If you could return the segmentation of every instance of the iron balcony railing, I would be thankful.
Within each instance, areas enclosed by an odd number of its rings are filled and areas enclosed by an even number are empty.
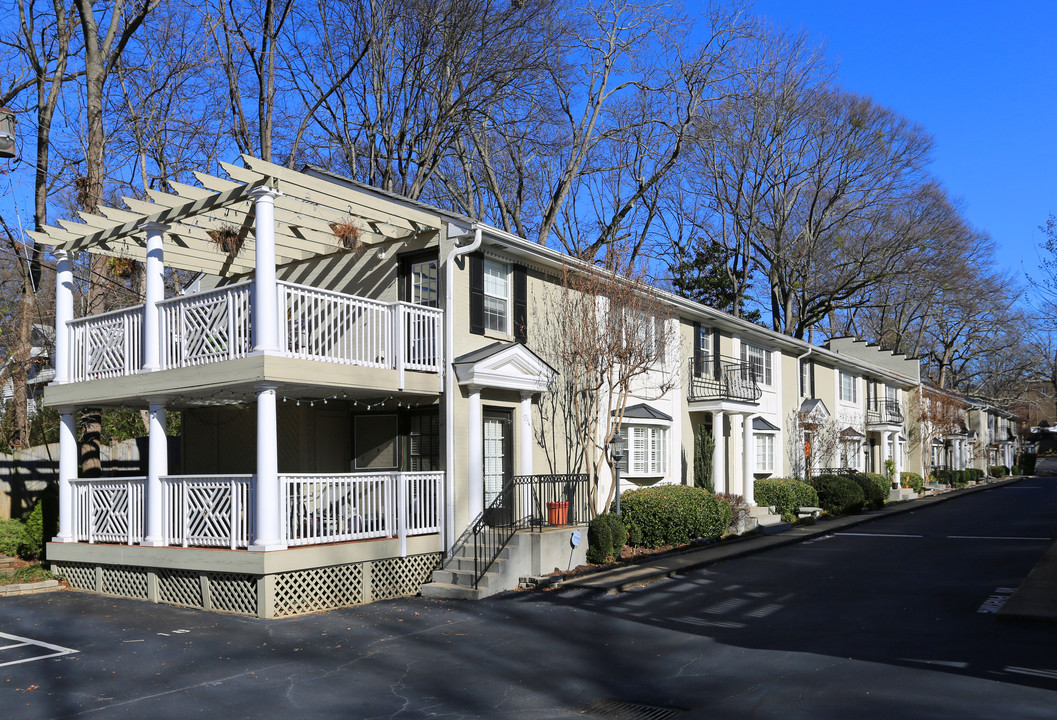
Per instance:
[[[713,400],[731,400],[756,403],[760,398],[762,391],[757,381],[756,373],[750,363],[723,361],[716,362],[707,358],[703,362],[690,359],[689,366],[688,401]]]
[[[474,544],[474,588],[478,587],[480,581],[516,532],[522,529],[541,529],[546,525],[586,524],[590,520],[591,510],[589,494],[590,483],[588,474],[571,474],[567,475],[546,475],[516,476],[509,479],[496,497],[473,523],[465,536],[465,542]]]
[[[876,407],[867,409],[867,424],[874,425],[901,425],[904,419],[902,410],[897,400],[885,400],[879,402]]]

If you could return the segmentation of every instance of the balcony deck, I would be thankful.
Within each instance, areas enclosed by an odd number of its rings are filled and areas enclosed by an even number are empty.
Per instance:
[[[143,305],[70,321],[71,382],[48,388],[47,401],[51,404],[82,403],[91,400],[105,404],[121,403],[134,396],[178,394],[193,401],[195,395],[208,396],[223,388],[234,395],[255,382],[269,380],[296,385],[395,390],[437,394],[443,362],[440,354],[442,310],[401,302],[390,303],[283,282],[278,283],[279,318],[279,349],[266,355],[253,353],[254,319],[252,304],[253,281],[249,281],[209,291],[163,301],[159,304],[160,366],[154,373],[141,369]]]
[[[756,406],[762,395],[762,391],[750,364],[730,361],[715,362],[710,359],[699,363],[691,359],[688,368],[687,399],[691,410],[732,409]]]
[[[901,427],[904,420],[903,412],[898,401],[892,400],[886,400],[879,402],[875,408],[868,407],[866,413],[866,420],[867,428],[871,430],[876,429],[889,429]]]

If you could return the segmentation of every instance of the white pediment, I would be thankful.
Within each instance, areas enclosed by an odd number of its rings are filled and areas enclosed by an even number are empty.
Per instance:
[[[546,390],[556,373],[552,368],[537,355],[520,343],[507,345],[470,354],[461,359],[457,358],[454,363],[456,374],[460,385],[470,385],[486,388],[494,388],[536,392]]]

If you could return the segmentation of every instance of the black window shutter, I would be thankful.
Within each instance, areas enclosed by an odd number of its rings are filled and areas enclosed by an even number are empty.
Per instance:
[[[484,334],[484,288],[483,255],[479,253],[471,253],[469,257],[469,275],[470,307],[469,316],[470,332],[474,334]]]
[[[718,329],[714,329],[711,346],[713,362],[713,375],[715,379],[722,379],[722,371],[719,348],[720,348],[720,334]]]
[[[701,345],[701,340],[702,328],[699,322],[695,321],[693,324],[693,373],[695,377],[700,377],[703,372],[703,364],[704,360]]]
[[[527,343],[527,277],[526,268],[521,265],[513,265],[513,327],[514,337],[517,342]]]
[[[808,397],[814,398],[816,397],[815,376],[815,364],[809,360],[810,382],[810,396]]]
[[[398,270],[399,275],[398,278],[400,300],[407,302],[411,302],[410,277],[410,268],[411,264],[408,257],[402,257],[399,259]]]

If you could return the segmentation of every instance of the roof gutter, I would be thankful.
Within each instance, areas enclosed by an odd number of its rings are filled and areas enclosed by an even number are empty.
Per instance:
[[[444,378],[445,492],[445,546],[449,555],[452,550],[456,537],[454,524],[455,508],[454,465],[455,451],[454,428],[456,380],[453,361],[454,357],[454,261],[459,257],[464,256],[479,249],[482,243],[482,226],[475,222],[468,232],[450,234],[450,230],[459,227],[449,224],[448,239],[455,241],[472,237],[472,241],[467,245],[453,247],[446,258],[445,267],[444,343]]]

